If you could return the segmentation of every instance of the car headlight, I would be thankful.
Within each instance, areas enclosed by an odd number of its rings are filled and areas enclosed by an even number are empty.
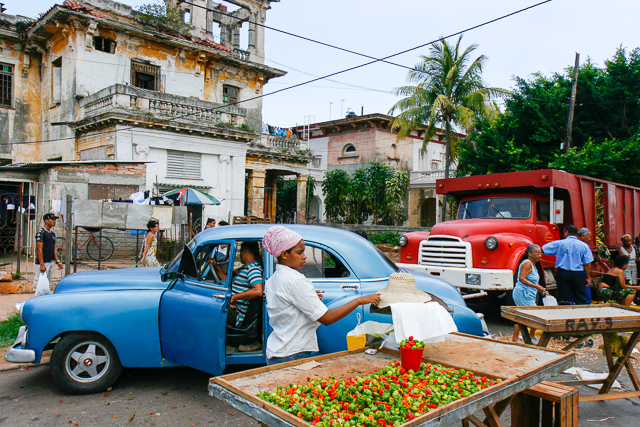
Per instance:
[[[23,309],[25,302],[17,302],[15,305],[15,307],[18,312],[19,317],[20,321],[24,322],[24,320],[22,314]]]
[[[408,239],[406,235],[401,235],[398,240],[399,244],[399,246],[404,247],[406,247],[408,244]]]
[[[496,237],[490,236],[492,237],[488,237],[485,241],[485,245],[487,249],[492,250],[493,250],[497,249],[498,245],[498,240]]]

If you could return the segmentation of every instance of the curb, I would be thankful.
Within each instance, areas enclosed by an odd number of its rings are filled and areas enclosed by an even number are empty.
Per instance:
[[[33,364],[29,363],[25,364],[19,364],[7,362],[3,359],[5,358],[0,359],[0,372],[2,372],[21,369],[22,368],[36,367],[49,364],[51,359],[48,357],[42,357],[40,364]]]

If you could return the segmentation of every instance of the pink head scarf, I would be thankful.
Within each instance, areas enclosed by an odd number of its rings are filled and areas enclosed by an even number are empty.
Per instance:
[[[302,236],[296,232],[281,226],[276,226],[269,228],[264,237],[262,242],[264,249],[275,257],[279,257],[283,252],[292,248],[299,242],[302,240]]]

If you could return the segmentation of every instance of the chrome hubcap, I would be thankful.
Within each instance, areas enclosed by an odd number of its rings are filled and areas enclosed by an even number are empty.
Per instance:
[[[93,382],[105,375],[110,365],[110,360],[109,355],[105,347],[98,343],[94,342],[86,342],[76,345],[68,354],[65,363],[66,370],[70,377],[79,382]]]

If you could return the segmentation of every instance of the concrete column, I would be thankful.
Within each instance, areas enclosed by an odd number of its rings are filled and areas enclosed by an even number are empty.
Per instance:
[[[237,23],[235,27],[233,33],[233,46],[236,50],[240,48],[240,31],[241,23]]]
[[[270,223],[275,223],[276,219],[277,201],[277,174],[273,172],[269,174],[265,180],[267,190],[266,195],[265,220]]]
[[[248,188],[248,202],[247,215],[253,215],[261,218],[265,218],[264,211],[264,200],[265,196],[264,192],[265,188],[265,178],[266,174],[265,171],[251,170],[249,171]]]
[[[306,208],[307,186],[307,177],[297,174],[297,208],[296,213],[297,215],[296,222],[302,224],[306,223]]]

